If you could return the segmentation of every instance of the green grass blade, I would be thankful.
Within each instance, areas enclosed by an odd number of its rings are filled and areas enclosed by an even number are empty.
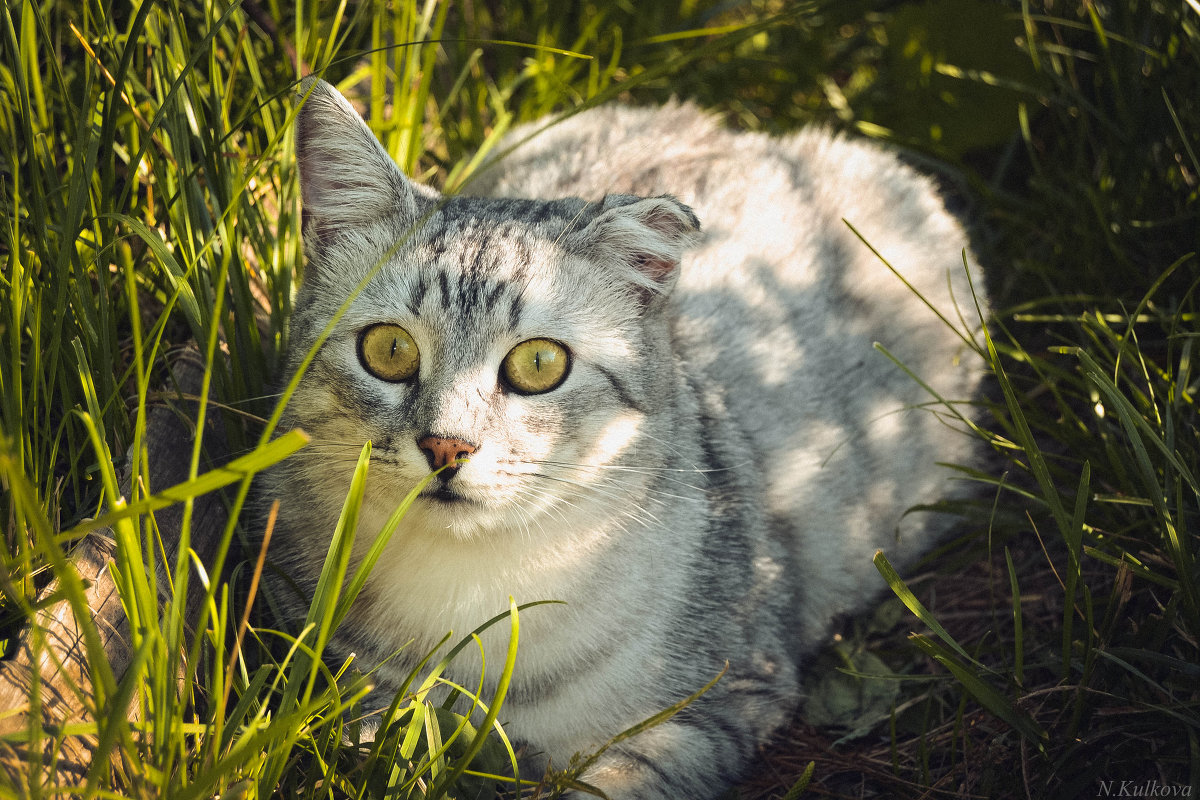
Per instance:
[[[916,645],[949,670],[971,696],[993,715],[1009,724],[1040,751],[1044,751],[1048,738],[1047,733],[1028,716],[1014,707],[1009,699],[988,683],[982,680],[974,670],[961,662],[953,651],[921,634],[914,634],[912,640]]]
[[[916,597],[907,586],[885,556],[882,551],[877,551],[873,559],[874,564],[892,591],[919,620],[931,630],[962,659],[971,663],[977,668],[984,667],[971,657],[937,621],[929,611]]]
[[[506,656],[506,660],[490,704],[487,708],[484,719],[480,725],[466,752],[451,770],[442,784],[435,784],[436,789],[444,790],[455,785],[463,772],[483,747],[492,728],[496,722],[508,690],[515,669],[519,635],[519,618],[518,607],[514,599],[510,597],[509,616],[510,620],[509,643]]]
[[[63,539],[78,538],[93,530],[105,527],[216,491],[258,473],[283,460],[308,443],[308,436],[302,430],[292,430],[245,456],[240,457],[223,466],[215,468],[192,479],[182,482],[138,501],[108,512],[98,518],[81,523],[62,534]]]

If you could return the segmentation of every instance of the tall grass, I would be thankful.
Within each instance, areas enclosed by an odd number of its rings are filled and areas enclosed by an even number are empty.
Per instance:
[[[867,739],[888,752],[874,786],[891,796],[915,796],[934,786],[992,796],[1094,796],[1103,780],[1150,779],[1200,790],[1200,597],[1195,369],[1200,90],[1200,17],[1185,3],[891,2],[593,3],[411,1],[379,4],[225,2],[114,4],[10,0],[0,18],[0,482],[4,536],[0,638],[8,655],[43,603],[64,597],[86,621],[84,587],[65,564],[72,541],[103,524],[119,544],[113,573],[130,623],[131,666],[120,676],[107,667],[95,628],[83,625],[94,690],[92,722],[66,732],[30,726],[7,741],[88,733],[98,748],[78,786],[62,787],[52,764],[32,759],[1,771],[4,796],[486,796],[514,756],[495,723],[503,698],[460,687],[479,709],[469,720],[426,702],[428,681],[399,696],[373,743],[358,743],[357,705],[368,683],[350,664],[325,664],[320,651],[359,583],[344,558],[370,450],[365,449],[321,590],[300,636],[262,626],[247,613],[262,566],[257,547],[266,521],[243,511],[252,476],[303,444],[300,435],[266,439],[294,281],[302,271],[291,123],[294,87],[302,73],[319,72],[359,100],[387,149],[410,174],[453,190],[466,184],[480,159],[511,124],[616,96],[651,103],[679,93],[725,111],[736,125],[781,130],[814,120],[907,144],[956,191],[976,198],[979,236],[995,299],[987,351],[997,382],[988,426],[999,464],[978,478],[990,494],[951,563],[985,571],[988,597],[971,616],[947,614],[946,598],[971,581],[957,578],[932,591],[888,578],[923,628],[901,652],[884,652],[895,671],[934,676]],[[192,341],[205,367],[189,419],[199,433],[219,426],[236,460],[215,469],[202,434],[187,442],[188,474],[173,488],[150,467],[147,425],[176,353]],[[188,552],[193,504],[223,488],[231,519],[203,571]],[[808,752],[776,754],[813,791],[846,791],[836,760],[806,771]],[[169,503],[183,508],[182,548],[160,543],[156,514]],[[473,644],[470,636],[429,656],[432,666]],[[199,583],[201,602],[189,617],[188,585]],[[518,627],[519,608],[490,623]],[[51,577],[59,580],[56,596],[38,599]]]
[[[301,74],[319,72],[361,95],[386,147],[408,172],[453,186],[466,179],[486,149],[511,121],[601,93],[615,76],[619,46],[604,64],[559,45],[561,23],[550,8],[530,9],[539,34],[530,44],[495,43],[513,65],[493,80],[482,66],[487,41],[445,34],[452,4],[434,2],[325,8],[314,2],[267,9],[255,3],[144,3],[134,7],[24,1],[5,6],[0,88],[3,92],[4,301],[0,471],[5,487],[4,634],[10,654],[41,603],[65,598],[83,627],[94,688],[81,698],[89,720],[50,732],[41,729],[38,693],[30,695],[30,723],[8,737],[31,746],[5,753],[5,793],[195,797],[284,793],[437,797],[492,792],[488,771],[516,772],[515,756],[495,723],[513,666],[511,647],[494,697],[481,696],[478,687],[456,687],[440,706],[429,701],[447,660],[478,641],[478,631],[444,652],[434,652],[382,718],[375,738],[360,745],[360,703],[370,682],[352,663],[326,664],[322,650],[363,582],[371,557],[351,575],[348,559],[371,449],[364,449],[311,611],[297,635],[248,623],[264,564],[261,551],[241,553],[237,532],[263,523],[244,511],[252,476],[305,444],[300,433],[270,439],[275,401],[269,393],[283,351],[293,277],[301,269],[299,223],[292,158],[293,93]],[[122,675],[110,668],[65,552],[71,541],[95,531],[112,533],[117,545],[113,575],[129,624],[130,662]],[[173,487],[152,469],[148,422],[174,353],[192,341],[205,367],[193,407],[187,476]],[[201,561],[190,542],[195,500],[224,486],[230,516],[211,557]],[[64,786],[54,760],[39,757],[45,737],[90,736],[95,747],[78,786]],[[155,512],[170,504],[184,506],[178,543],[162,541]],[[205,448],[213,416],[236,460],[213,467]],[[610,32],[595,22],[571,43],[594,48]],[[375,555],[401,521],[404,503],[369,551]],[[456,716],[449,707],[465,694],[478,715]],[[515,649],[519,611],[486,624],[509,624]],[[35,664],[47,651],[36,631],[29,638]],[[52,575],[60,580],[56,595],[42,599],[38,593]],[[189,584],[200,582],[200,603],[188,607]]]
[[[963,586],[936,584],[924,604],[880,561],[881,572],[925,627],[911,639],[949,679],[892,724],[895,731],[917,726],[920,747],[890,741],[896,772],[955,786],[955,792],[1008,797],[1092,797],[1134,786],[1200,792],[1200,618],[1197,605],[1200,496],[1194,362],[1200,210],[1196,91],[1200,80],[1200,14],[1150,3],[1081,4],[1065,8],[1026,2],[1012,18],[1029,62],[1016,73],[1029,91],[1017,96],[1017,134],[999,149],[955,154],[949,142],[908,140],[959,164],[957,175],[980,195],[980,230],[993,271],[998,312],[989,325],[988,358],[996,379],[993,440],[1005,462],[994,472],[985,550],[964,574]],[[974,74],[987,85],[1009,85],[1013,70],[990,76],[927,45],[938,36],[915,36],[931,82],[947,89]],[[870,89],[850,99],[860,126],[879,120]],[[984,583],[984,600],[970,594],[975,580]],[[890,783],[898,796],[919,793]],[[895,18],[879,24],[897,31]]]

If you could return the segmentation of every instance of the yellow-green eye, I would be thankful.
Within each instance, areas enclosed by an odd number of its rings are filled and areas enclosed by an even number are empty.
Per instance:
[[[398,382],[407,380],[416,375],[420,361],[419,351],[415,342],[409,333],[399,325],[384,323],[371,326],[361,333],[359,339],[359,357],[364,367],[369,373],[383,381]]]
[[[549,391],[560,385],[566,378],[570,364],[569,352],[564,346],[552,340],[539,338],[522,342],[509,351],[502,363],[502,376],[509,386],[518,392],[526,394],[535,394]]]

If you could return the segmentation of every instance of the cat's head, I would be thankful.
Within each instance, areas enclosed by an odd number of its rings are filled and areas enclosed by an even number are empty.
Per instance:
[[[287,488],[301,501],[332,509],[340,504],[362,442],[374,443],[366,503],[384,514],[433,468],[466,457],[466,462],[441,474],[409,512],[412,524],[465,537],[498,531],[533,532],[606,513],[624,516],[626,524],[652,512],[636,501],[670,454],[675,385],[666,311],[683,252],[699,230],[694,213],[673,198],[616,195],[596,199],[526,200],[447,197],[408,181],[348,102],[328,84],[309,79],[297,124],[306,265],[291,324],[290,369],[293,373],[324,331],[328,331],[287,410],[286,423],[307,430],[313,442],[290,461]]]

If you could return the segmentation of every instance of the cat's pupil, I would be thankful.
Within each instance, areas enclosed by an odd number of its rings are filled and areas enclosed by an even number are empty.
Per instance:
[[[392,340],[391,349],[389,355],[390,358],[394,358],[395,356],[398,344],[397,345],[397,340],[394,336]]]

